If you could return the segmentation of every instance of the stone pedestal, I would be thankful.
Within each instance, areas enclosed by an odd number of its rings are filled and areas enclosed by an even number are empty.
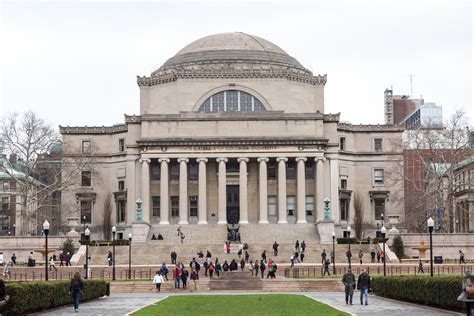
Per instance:
[[[335,227],[334,222],[333,220],[319,220],[321,221],[317,221],[316,225],[320,238],[320,243],[323,244],[332,244],[333,240],[332,239],[332,235],[334,231]]]
[[[147,241],[149,230],[150,232],[150,225],[147,223],[142,222],[138,223],[139,222],[135,222],[133,223],[132,224],[132,235],[133,233],[132,242],[135,243],[144,243]],[[128,236],[124,236],[125,239],[128,239]]]

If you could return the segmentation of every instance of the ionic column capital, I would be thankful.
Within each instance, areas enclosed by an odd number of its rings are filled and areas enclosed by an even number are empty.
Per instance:
[[[170,159],[168,158],[159,158],[158,161],[160,163],[164,163],[162,162],[167,163],[169,164],[170,163]]]
[[[228,159],[227,158],[219,157],[221,158],[216,158],[216,162],[220,163],[221,162],[227,163],[228,161]]]
[[[238,158],[237,160],[240,164],[240,162],[244,162],[248,163],[249,162],[249,158]]]
[[[301,161],[306,162],[307,160],[307,158],[305,157],[296,157],[295,160],[297,162]]]
[[[208,159],[206,158],[197,158],[196,161],[197,163],[204,162],[202,163],[207,163],[208,161]]]
[[[269,160],[269,158],[265,158],[264,157],[260,158],[257,158],[257,160],[260,164],[260,162],[265,162],[266,164]]]
[[[141,163],[149,163],[147,164],[151,163],[151,159],[147,158],[140,158],[139,161]]]
[[[181,162],[188,163],[189,161],[189,159],[187,158],[179,158],[177,159],[178,163],[183,163]]]
[[[288,160],[288,158],[284,157],[280,157],[276,158],[276,161],[279,162],[287,162]]]
[[[320,161],[325,162],[326,160],[326,158],[321,156],[317,157],[315,157],[314,160],[316,162]]]

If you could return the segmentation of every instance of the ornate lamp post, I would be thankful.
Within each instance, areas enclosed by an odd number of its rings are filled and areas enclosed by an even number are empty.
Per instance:
[[[82,219],[83,219],[83,227],[84,235],[85,237],[86,225],[86,216],[84,215]]]
[[[141,199],[139,199],[141,198],[137,199],[136,203],[137,213],[137,221],[138,223],[142,222],[142,203],[143,203]]]
[[[336,256],[335,253],[335,235],[336,235],[334,231],[332,232],[333,248],[333,259],[332,257],[333,265],[333,273],[335,276],[336,272],[335,257]]]
[[[386,259],[385,246],[385,242],[386,230],[385,226],[382,226],[381,231],[381,233],[383,241],[383,266],[384,276],[386,276]]]
[[[128,278],[130,281],[131,277],[131,247],[132,237],[132,233],[129,233],[128,237],[129,241],[129,263]]]
[[[90,231],[88,227],[87,227],[84,232],[86,241],[86,258],[85,271],[85,275],[84,279],[88,279],[88,267],[89,269],[88,263],[89,261],[88,248],[90,236]]]
[[[49,222],[46,219],[45,222],[43,224],[43,232],[45,236],[45,280],[48,281],[48,237],[50,226]]]
[[[112,279],[114,282],[116,279],[116,274],[115,276],[116,271],[115,268],[115,245],[116,231],[116,227],[115,224],[112,228],[112,233],[113,239],[112,243],[113,249],[113,256],[112,260],[113,260]]]
[[[348,258],[349,262],[349,268],[351,268],[351,259],[352,255],[351,252],[350,248],[351,244],[351,236],[350,238],[351,233],[351,229],[350,225],[347,226],[348,242],[348,249],[350,254],[351,254]]]
[[[430,276],[433,277],[433,254],[432,239],[432,235],[434,227],[434,220],[430,217],[427,222],[430,238]]]

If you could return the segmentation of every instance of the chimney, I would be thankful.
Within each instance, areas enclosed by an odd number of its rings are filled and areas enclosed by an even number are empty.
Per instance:
[[[11,164],[16,164],[17,162],[17,155],[15,154],[10,154],[9,160]]]

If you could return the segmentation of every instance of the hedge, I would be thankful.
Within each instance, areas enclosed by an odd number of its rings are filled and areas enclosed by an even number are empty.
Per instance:
[[[69,292],[70,281],[54,281],[18,282],[6,282],[6,290],[8,295],[10,295],[10,303],[4,315],[21,315],[42,310],[49,309],[65,305],[72,304],[72,297]],[[81,296],[81,301],[84,301],[101,297],[106,295],[107,283],[102,280],[83,280],[84,286]]]
[[[104,244],[109,243],[111,247],[112,245],[112,241],[106,240],[93,240],[89,241],[89,246],[95,246],[98,244]],[[129,244],[129,240],[127,239],[122,239],[118,240],[115,240],[115,245],[118,246],[128,246]],[[86,241],[82,240],[81,240],[78,242],[82,245],[86,245]]]
[[[456,300],[461,292],[462,280],[462,276],[437,276],[433,277],[427,276],[396,276],[378,277],[372,277],[371,287],[373,292],[377,295],[384,297],[442,308],[461,310],[465,308],[463,303]]]
[[[366,239],[360,239],[353,237],[351,239],[350,237],[351,244],[357,244],[361,243],[364,244],[368,244],[370,240]],[[382,243],[384,239],[380,238],[371,238],[370,241],[371,244],[375,244]],[[337,243],[340,244],[348,244],[348,238],[337,238]]]

